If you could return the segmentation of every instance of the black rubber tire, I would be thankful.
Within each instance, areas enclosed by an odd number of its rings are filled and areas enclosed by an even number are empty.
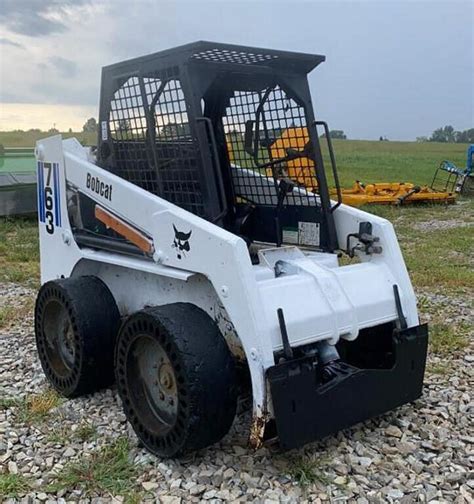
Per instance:
[[[35,310],[35,331],[37,348],[44,373],[54,388],[64,397],[75,397],[91,393],[112,384],[114,380],[113,361],[115,342],[120,325],[120,314],[113,296],[107,286],[99,278],[92,276],[83,276],[50,281],[42,286],[37,296]],[[58,321],[67,321],[70,332],[69,346],[74,355],[66,365],[60,350]],[[51,337],[56,339],[50,344]]]
[[[234,359],[216,323],[201,309],[194,305],[186,303],[175,303],[162,306],[146,308],[130,316],[120,330],[115,353],[115,367],[117,387],[122,400],[125,413],[139,439],[150,452],[163,457],[176,457],[209,446],[218,441],[229,431],[235,416],[237,401],[237,386]],[[177,385],[177,411],[175,424],[166,432],[159,432],[156,427],[158,418],[144,398],[144,382],[138,373],[132,372],[133,346],[135,340],[143,336],[155,339],[165,352],[173,370]]]

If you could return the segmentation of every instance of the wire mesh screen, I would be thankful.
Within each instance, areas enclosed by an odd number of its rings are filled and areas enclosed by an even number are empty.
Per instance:
[[[304,108],[300,106],[283,91],[279,86],[259,92],[236,91],[231,99],[223,119],[226,135],[229,158],[232,164],[232,175],[236,197],[260,205],[275,206],[277,196],[277,181],[283,179],[291,179],[296,188],[285,199],[285,204],[300,205],[315,205],[317,200],[317,186],[314,161],[306,156],[297,157],[270,165],[267,163],[288,157],[289,151],[302,152],[310,140],[308,132]],[[252,134],[253,140],[252,144],[253,154],[249,154],[245,147],[245,130],[248,121],[255,121]]]
[[[112,100],[109,121],[110,134],[113,141],[115,158],[115,171],[117,175],[136,184],[152,193],[156,182],[156,173],[148,158],[146,146],[147,129],[146,112],[143,101],[138,77],[131,77],[116,91]]]
[[[266,63],[267,62],[278,59],[278,56],[271,54],[260,52],[256,52],[221,48],[217,48],[208,49],[201,51],[195,52],[192,56],[193,59],[215,62],[237,64],[244,64],[249,65]]]
[[[109,119],[110,132],[114,147],[116,173],[127,180],[181,207],[198,215],[204,215],[204,207],[199,174],[199,153],[191,133],[184,94],[179,80],[170,69],[155,77],[145,77],[141,83],[138,77],[130,77],[113,96]]]

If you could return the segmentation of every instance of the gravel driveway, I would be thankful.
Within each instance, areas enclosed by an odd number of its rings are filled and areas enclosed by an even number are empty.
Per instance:
[[[300,450],[283,454],[273,445],[254,452],[246,448],[249,417],[244,413],[238,417],[231,431],[220,444],[200,452],[185,460],[159,460],[139,447],[133,434],[128,428],[115,390],[107,390],[87,398],[64,401],[33,422],[21,415],[21,398],[43,393],[47,388],[36,354],[31,312],[0,332],[0,473],[16,475],[29,484],[15,500],[4,495],[5,502],[30,501],[131,502],[147,501],[169,503],[208,501],[213,502],[330,502],[446,502],[473,503],[474,477],[472,471],[474,456],[473,404],[472,400],[474,355],[472,341],[469,347],[448,357],[430,355],[423,397],[415,403],[401,407],[397,411],[364,423]],[[99,489],[87,492],[81,485],[51,491],[50,482],[75,461],[87,460],[90,454],[96,453],[117,439],[129,438],[130,456],[139,472],[133,477],[134,493],[112,495]],[[462,299],[419,292],[423,320],[429,320],[434,314],[442,312],[449,324],[472,323],[474,316],[472,305]],[[23,306],[25,300],[33,296],[33,291],[12,284],[0,285],[0,304]]]

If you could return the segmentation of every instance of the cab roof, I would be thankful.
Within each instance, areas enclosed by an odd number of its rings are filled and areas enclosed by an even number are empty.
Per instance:
[[[180,65],[188,63],[221,65],[243,67],[241,66],[267,67],[283,71],[295,71],[301,73],[308,73],[325,60],[325,56],[321,55],[261,48],[204,41],[195,42],[110,65],[103,68],[104,73],[110,71],[115,74],[122,72],[126,73],[145,66],[149,68],[155,64],[160,67],[164,65]]]

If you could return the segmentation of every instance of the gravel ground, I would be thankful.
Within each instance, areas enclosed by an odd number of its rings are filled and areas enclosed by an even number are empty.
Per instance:
[[[53,409],[45,418],[30,425],[20,419],[16,408],[4,405],[0,412],[0,474],[23,474],[32,485],[23,501],[66,502],[121,502],[127,499],[120,495],[97,494],[86,498],[79,488],[63,489],[53,494],[46,493],[48,482],[68,464],[97,450],[122,435],[130,439],[130,455],[140,468],[136,484],[141,493],[134,499],[170,503],[208,501],[215,502],[352,502],[360,504],[371,502],[443,502],[474,503],[473,446],[474,442],[472,389],[474,354],[472,340],[469,349],[451,357],[430,356],[423,397],[412,405],[406,405],[391,413],[352,428],[326,440],[283,455],[272,445],[253,452],[246,448],[249,416],[241,413],[229,434],[220,444],[179,461],[157,459],[138,446],[135,438],[128,428],[115,390],[108,390],[86,398],[66,401]],[[31,313],[10,327],[0,330],[0,399],[18,398],[47,389],[36,354]],[[445,312],[445,321],[454,325],[474,320],[474,310],[468,302],[445,295],[420,292],[424,321]],[[22,306],[27,298],[34,295],[33,291],[11,284],[0,286],[0,304]],[[85,422],[93,425],[97,434],[87,441],[80,441],[74,434]]]

